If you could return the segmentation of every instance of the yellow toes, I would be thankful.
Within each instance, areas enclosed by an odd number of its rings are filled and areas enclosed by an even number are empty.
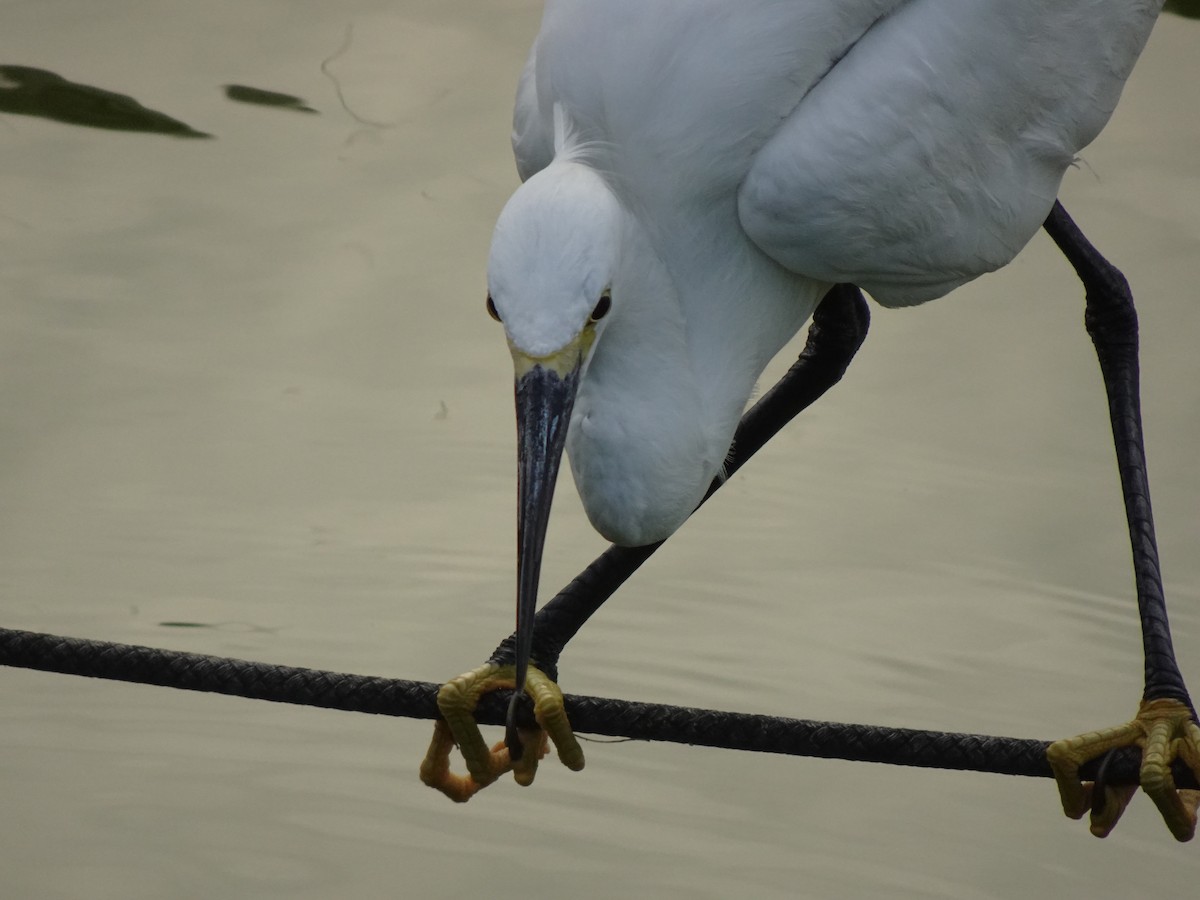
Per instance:
[[[1047,750],[1047,757],[1055,777],[1064,811],[1067,816],[1078,820],[1093,807],[1094,783],[1080,781],[1078,771],[1083,764],[1115,748],[1133,743],[1140,733],[1135,721],[1125,725],[1081,735],[1052,743]],[[1118,799],[1114,797],[1105,799],[1105,808]],[[1117,820],[1113,816],[1109,829]],[[1115,816],[1119,817],[1121,810],[1116,810]]]
[[[495,774],[480,780],[470,774],[463,776],[452,772],[450,768],[450,754],[455,744],[455,738],[448,725],[439,719],[435,724],[434,733],[430,746],[420,768],[420,777],[423,783],[438,790],[455,802],[466,802],[476,793],[495,780],[509,768],[508,751],[502,741],[495,746],[489,756],[491,763],[489,770]]]
[[[524,750],[521,759],[511,764],[515,782],[523,787],[531,785],[536,774],[538,764],[546,755],[548,751],[548,741],[546,733],[540,728],[519,728],[518,733]]]
[[[557,684],[535,667],[529,667],[526,680],[526,690],[534,701],[535,719],[554,744],[561,762],[572,771],[583,770],[585,762],[583,752],[572,730],[564,708],[563,696]]]
[[[1105,838],[1113,830],[1137,790],[1137,785],[1123,785],[1119,786],[1103,786],[1103,800],[1098,804],[1093,800],[1089,824],[1089,828],[1094,837]],[[1095,790],[1094,784],[1090,790]]]
[[[1178,757],[1184,760],[1200,779],[1200,767],[1194,763],[1200,755],[1200,731],[1192,718],[1191,710],[1181,703],[1173,700],[1157,700],[1142,705],[1138,718],[1145,721],[1147,734],[1143,747],[1143,758],[1139,779],[1143,789],[1155,803],[1172,833],[1180,841],[1188,841],[1194,836],[1197,821],[1195,791],[1177,791],[1171,769],[1172,762]]]
[[[1200,731],[1187,705],[1175,700],[1162,699],[1142,702],[1135,719],[1124,725],[1055,742],[1048,747],[1047,756],[1057,783],[1064,811],[1070,818],[1080,818],[1091,809],[1090,830],[1100,838],[1110,833],[1136,790],[1134,786],[1103,786],[1104,795],[1096,803],[1094,782],[1080,782],[1078,772],[1083,764],[1119,747],[1138,746],[1144,751],[1139,778],[1141,787],[1154,801],[1172,834],[1180,841],[1189,841],[1195,832],[1200,791],[1177,790],[1171,771],[1172,762],[1179,757],[1200,779]]]
[[[515,687],[514,667],[490,663],[447,682],[438,692],[438,705],[442,718],[435,723],[434,735],[420,769],[421,782],[437,789],[456,802],[464,802],[511,769],[518,784],[528,786],[533,782],[539,761],[548,753],[548,738],[553,741],[564,764],[576,772],[584,767],[584,758],[565,713],[561,691],[551,679],[535,667],[529,667],[526,679],[526,691],[533,699],[538,727],[518,730],[525,751],[515,763],[502,740],[489,749],[474,718],[474,711],[482,695],[495,690]],[[455,746],[459,747],[469,774],[461,777],[450,770],[450,753]]]

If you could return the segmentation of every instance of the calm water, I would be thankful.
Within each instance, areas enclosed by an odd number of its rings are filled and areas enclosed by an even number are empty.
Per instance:
[[[31,66],[124,94],[216,138],[203,140],[97,130],[0,113],[0,625],[433,681],[481,661],[511,625],[514,478],[509,359],[482,302],[486,248],[494,217],[515,183],[507,143],[512,89],[541,10],[530,0],[322,2],[0,2],[0,63]],[[1199,848],[1175,844],[1143,798],[1106,843],[1061,817],[1051,783],[635,744],[587,745],[589,768],[578,776],[548,765],[530,791],[506,783],[457,808],[416,781],[430,725],[0,669],[0,765],[5,809],[0,834],[6,898],[612,897],[1034,897],[1187,895],[1200,877]],[[925,309],[876,313],[872,336],[845,383],[748,468],[586,628],[562,661],[567,691],[779,714],[1049,738],[1121,721],[1136,706],[1141,673],[1126,540],[1102,394],[1074,277],[1042,236],[1009,268]],[[1199,24],[1164,18],[1110,128],[1067,179],[1063,198],[1087,232],[1127,272],[1141,301],[1147,434],[1168,592],[1184,671],[1200,690],[1200,485],[1194,462],[1200,431],[1200,305],[1193,300],[1200,231]],[[553,520],[544,583],[560,585],[602,547],[566,488]],[[321,115],[231,102],[221,85],[242,84],[300,96]]]

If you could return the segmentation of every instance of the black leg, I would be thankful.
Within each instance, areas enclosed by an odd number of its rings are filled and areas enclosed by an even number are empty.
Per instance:
[[[1159,564],[1143,440],[1139,385],[1138,324],[1132,294],[1125,277],[1092,246],[1058,201],[1044,226],[1076,271],[1086,289],[1085,325],[1095,345],[1107,393],[1114,440],[1132,547],[1137,598],[1142,627],[1145,658],[1144,700],[1174,699],[1193,707],[1174,655]]]
[[[1129,723],[1052,743],[1047,752],[1066,815],[1078,819],[1090,810],[1091,832],[1101,838],[1113,829],[1135,789],[1106,784],[1102,773],[1095,783],[1079,782],[1080,765],[1125,745],[1142,748],[1141,787],[1154,800],[1172,833],[1180,841],[1190,840],[1195,831],[1200,792],[1177,790],[1169,767],[1177,756],[1200,775],[1200,726],[1174,655],[1157,553],[1143,441],[1140,407],[1137,318],[1130,289],[1124,276],[1096,251],[1060,204],[1056,202],[1044,226],[1076,271],[1086,289],[1085,325],[1095,345],[1105,385],[1131,542],[1145,665],[1143,698],[1136,716]]]

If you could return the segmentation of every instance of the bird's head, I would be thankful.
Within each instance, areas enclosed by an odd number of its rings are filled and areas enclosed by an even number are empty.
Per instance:
[[[612,283],[616,267],[621,218],[620,205],[599,174],[579,162],[557,162],[525,181],[506,205],[495,227],[488,268],[488,312],[503,324],[514,362],[518,442],[518,532],[516,677],[518,697],[523,688],[530,656],[540,566],[554,488],[573,406],[584,365],[614,303]],[[522,751],[514,727],[515,698],[509,711],[507,742],[515,759]]]

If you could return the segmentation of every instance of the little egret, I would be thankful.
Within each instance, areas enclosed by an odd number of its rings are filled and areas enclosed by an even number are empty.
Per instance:
[[[1055,743],[1050,754],[1065,812],[1078,819],[1090,808],[1092,831],[1103,837],[1115,824],[1132,790],[1079,783],[1078,766],[1123,744],[1143,747],[1142,783],[1180,841],[1195,831],[1197,795],[1176,791],[1168,767],[1177,755],[1200,774],[1200,727],[1172,652],[1154,543],[1141,442],[1134,311],[1124,280],[1088,244],[1055,200],[1064,172],[1105,125],[1163,4],[1155,0],[551,0],[518,87],[512,138],[521,184],[498,218],[488,263],[488,311],[503,325],[515,364],[519,465],[516,652],[446,684],[439,698],[444,717],[421,775],[459,801],[511,768],[520,783],[530,783],[547,738],[542,730],[518,735],[510,708],[507,742],[489,753],[470,714],[481,691],[514,686],[533,695],[539,721],[571,768],[583,767],[554,682],[530,663],[539,571],[553,488],[564,447],[591,523],[614,543],[635,546],[663,540],[687,519],[723,468],[739,418],[765,365],[800,328],[833,284],[857,284],[887,308],[922,303],[1008,263],[1044,224],[1087,286],[1087,323],[1099,353],[1110,406],[1131,533],[1146,655],[1146,685],[1137,717],[1125,726]],[[452,776],[444,757],[458,743],[471,776]]]

